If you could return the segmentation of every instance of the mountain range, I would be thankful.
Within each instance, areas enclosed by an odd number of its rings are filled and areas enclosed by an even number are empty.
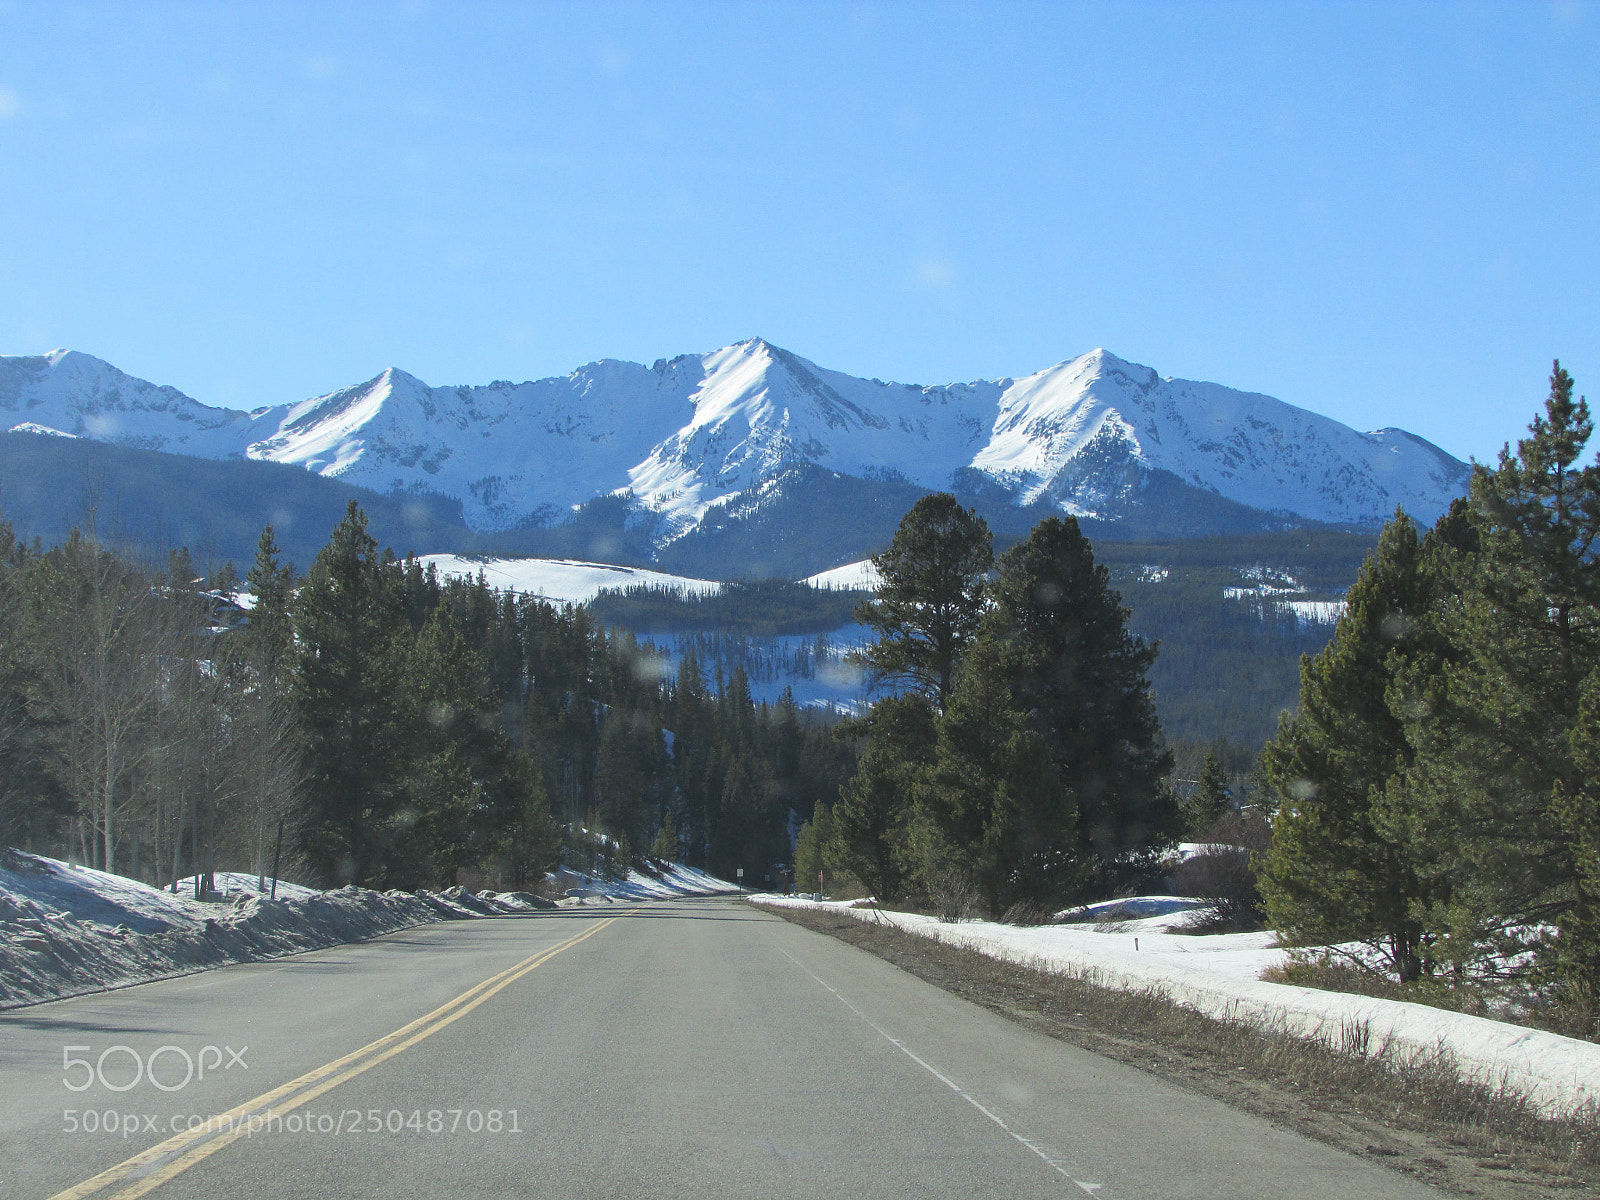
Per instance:
[[[869,553],[916,494],[951,489],[1003,522],[1067,511],[1104,535],[1181,536],[1315,525],[1375,528],[1398,507],[1429,523],[1465,488],[1469,467],[1415,435],[1393,428],[1364,433],[1265,395],[1170,377],[1098,349],[1024,377],[934,386],[885,383],[826,369],[757,338],[707,353],[642,364],[601,359],[560,378],[436,388],[394,367],[363,383],[302,401],[245,411],[213,407],[78,352],[0,358],[0,431],[63,435],[133,450],[211,460],[286,464],[376,493],[457,505],[462,526],[499,548],[577,523],[602,519],[632,556],[663,560],[715,543],[718,559],[741,545],[805,544],[777,566],[779,573],[809,573]],[[848,522],[863,514],[852,543],[829,552],[804,525],[823,515]]]

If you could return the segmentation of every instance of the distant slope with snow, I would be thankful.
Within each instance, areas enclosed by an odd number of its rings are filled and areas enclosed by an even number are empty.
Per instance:
[[[851,563],[806,577],[803,581],[813,587],[843,590],[876,590],[882,578],[870,559]]]
[[[477,558],[443,554],[423,556],[421,563],[435,567],[441,576],[474,579],[482,572],[489,587],[547,600],[555,604],[582,604],[594,599],[602,590],[644,586],[677,589],[689,594],[710,594],[721,590],[721,582],[685,577],[645,569],[579,561],[536,558]]]

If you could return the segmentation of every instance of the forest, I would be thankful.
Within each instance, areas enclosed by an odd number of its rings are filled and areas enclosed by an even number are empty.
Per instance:
[[[581,870],[623,871],[651,855],[763,881],[788,862],[791,815],[836,792],[854,766],[852,745],[831,737],[831,719],[791,703],[755,704],[742,670],[703,677],[691,652],[673,669],[654,649],[603,628],[589,612],[493,592],[479,581],[449,580],[378,549],[355,502],[302,577],[283,561],[268,527],[247,578],[254,606],[240,613],[181,551],[155,569],[77,532],[51,550],[21,544],[0,524],[0,841],[163,884],[223,868],[268,872],[284,828],[285,874],[327,886],[413,887],[469,881],[523,887],[562,861]]]

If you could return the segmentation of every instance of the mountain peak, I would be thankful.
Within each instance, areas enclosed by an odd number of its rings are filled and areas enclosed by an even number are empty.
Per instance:
[[[458,499],[472,528],[497,530],[552,520],[593,498],[626,489],[668,537],[693,529],[713,504],[765,488],[801,465],[859,481],[1049,504],[1069,512],[1157,523],[1198,506],[1226,504],[1265,520],[1295,519],[1377,525],[1401,504],[1419,520],[1430,520],[1463,490],[1468,468],[1419,438],[1397,432],[1362,433],[1269,397],[1189,380],[1169,379],[1100,347],[1023,377],[929,387],[864,379],[821,367],[757,335],[712,351],[662,361],[653,368],[609,359],[534,383],[434,388],[394,365],[360,385],[248,414],[205,407],[175,391],[136,380],[85,354],[63,350],[29,358],[0,358],[0,429],[25,421],[101,440],[211,458],[248,457],[292,463],[385,492],[421,489]]]

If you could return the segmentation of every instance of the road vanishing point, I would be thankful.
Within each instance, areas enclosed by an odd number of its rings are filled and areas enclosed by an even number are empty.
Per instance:
[[[1096,1197],[1100,1200],[1408,1200],[1442,1194],[1401,1174],[1014,1023],[938,989],[862,951],[732,899],[707,898],[577,908],[423,926],[360,943],[0,1013],[0,1196],[8,1200],[254,1197],[555,1198],[845,1198],[857,1200]]]

